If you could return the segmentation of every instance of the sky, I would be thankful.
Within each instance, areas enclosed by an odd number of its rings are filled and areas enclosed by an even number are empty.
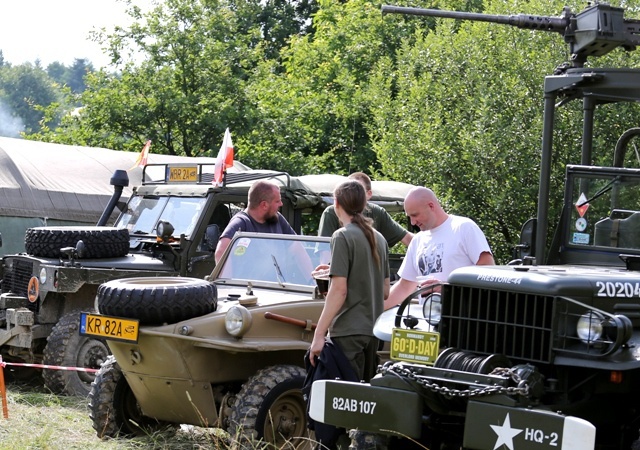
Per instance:
[[[125,26],[129,24],[125,3],[120,0],[0,0],[2,4],[0,20],[0,48],[6,61],[14,65],[40,60],[42,68],[57,60],[67,66],[71,65],[76,58],[86,58],[97,68],[108,66],[108,57],[102,51],[99,44],[89,39],[89,31],[105,27],[110,33],[115,25]],[[149,8],[153,0],[132,0],[144,9]]]

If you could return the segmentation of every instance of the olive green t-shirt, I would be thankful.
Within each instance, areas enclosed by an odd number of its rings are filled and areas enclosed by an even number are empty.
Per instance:
[[[375,321],[383,311],[385,279],[390,277],[387,243],[380,233],[374,230],[376,238],[376,243],[381,264],[377,265],[372,254],[369,243],[363,231],[355,224],[348,225],[334,232],[331,242],[331,254],[330,277],[338,276],[347,278],[347,294],[346,301],[334,320],[329,330],[330,336],[335,337],[357,335],[366,335],[373,336],[373,328]]]
[[[374,203],[368,203],[363,213],[367,217],[372,218],[374,228],[381,233],[386,240],[389,247],[392,247],[403,239],[408,231],[395,221],[393,219],[384,208]],[[331,205],[324,210],[320,220],[318,236],[332,236],[334,232],[340,227],[339,221],[335,213],[334,205]]]

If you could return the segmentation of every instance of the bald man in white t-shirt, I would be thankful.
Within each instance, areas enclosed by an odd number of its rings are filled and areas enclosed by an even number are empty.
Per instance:
[[[421,231],[414,235],[398,273],[400,280],[391,287],[390,294],[384,305],[385,310],[397,305],[421,286],[441,282],[446,282],[449,275],[456,268],[472,265],[495,265],[494,259],[485,236],[476,223],[471,219],[446,213],[432,190],[424,187],[415,187],[409,191],[404,201],[404,209],[413,226],[417,226]],[[419,282],[419,276],[428,276],[430,280]]]

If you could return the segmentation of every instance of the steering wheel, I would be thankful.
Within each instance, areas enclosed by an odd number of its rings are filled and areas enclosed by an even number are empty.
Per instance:
[[[434,283],[436,284],[427,285],[420,288],[413,292],[402,301],[397,310],[395,320],[395,327],[400,327],[402,322],[403,316],[405,320],[405,326],[411,328],[418,324],[418,320],[416,317],[410,316],[405,317],[403,315],[404,311],[412,300],[417,297],[422,296],[429,297],[433,295],[440,295],[439,291],[443,283]]]

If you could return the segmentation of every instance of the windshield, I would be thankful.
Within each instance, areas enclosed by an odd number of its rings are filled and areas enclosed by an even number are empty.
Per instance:
[[[626,174],[621,172],[604,175],[599,173],[576,176],[572,180],[572,209],[569,224],[570,228],[569,243],[574,245],[640,249],[640,176],[634,173]]]
[[[279,235],[266,234],[259,237],[241,237],[232,242],[231,248],[225,261],[221,261],[222,267],[217,278],[272,282],[282,285],[291,284],[297,284],[315,287],[316,283],[310,273],[319,265],[328,263],[330,256],[330,245],[328,241],[321,242],[310,240],[281,239],[274,237]]]
[[[127,228],[131,234],[142,234],[155,235],[158,222],[162,220],[170,222],[175,230],[173,236],[184,234],[188,237],[192,233],[206,202],[206,198],[166,197],[150,197],[134,196],[129,201],[126,212],[119,217],[115,226],[121,228]]]

